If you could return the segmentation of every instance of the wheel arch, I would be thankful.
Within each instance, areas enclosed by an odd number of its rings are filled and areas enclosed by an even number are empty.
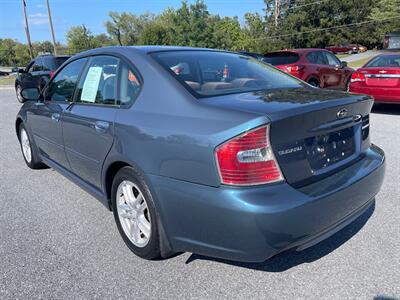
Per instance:
[[[153,190],[150,182],[146,178],[143,171],[136,164],[132,162],[128,162],[124,160],[115,160],[107,165],[104,172],[103,181],[104,190],[106,198],[108,202],[108,208],[112,211],[111,198],[112,186],[113,180],[116,175],[118,171],[125,167],[130,167],[135,169],[145,180],[151,191]],[[166,258],[172,256],[175,252],[172,248],[168,236],[166,232],[157,201],[157,196],[153,191],[152,193],[153,199],[155,203],[157,211],[158,226],[160,238],[160,243],[161,257]]]
[[[18,138],[18,140],[20,139],[20,135],[19,130],[20,126],[23,122],[23,119],[22,118],[18,116],[15,122],[15,126],[16,134]]]

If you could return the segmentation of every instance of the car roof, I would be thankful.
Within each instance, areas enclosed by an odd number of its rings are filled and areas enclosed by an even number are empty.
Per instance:
[[[103,47],[85,51],[77,54],[74,56],[84,56],[98,54],[106,52],[110,52],[121,53],[134,51],[138,53],[146,54],[155,52],[172,51],[192,50],[193,51],[213,51],[230,52],[228,51],[220,50],[216,49],[202,48],[191,47],[181,46],[106,46],[108,47]]]
[[[288,49],[276,51],[266,53],[266,54],[277,53],[288,52],[297,53],[299,54],[306,53],[314,51],[330,51],[322,48],[300,48],[298,49]]]

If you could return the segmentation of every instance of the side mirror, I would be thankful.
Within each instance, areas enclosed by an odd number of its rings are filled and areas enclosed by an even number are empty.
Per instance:
[[[349,64],[345,61],[341,61],[340,63],[340,67],[343,68],[347,67],[348,65]]]
[[[41,99],[41,94],[38,88],[25,88],[21,90],[21,96],[24,100],[25,101],[37,101]]]
[[[18,73],[25,73],[25,69],[20,68],[19,70],[18,68]]]

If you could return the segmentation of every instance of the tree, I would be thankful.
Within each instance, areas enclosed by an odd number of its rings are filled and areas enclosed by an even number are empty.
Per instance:
[[[126,13],[110,12],[108,16],[112,19],[105,23],[106,28],[108,33],[114,41],[115,41],[120,45],[134,45],[138,43],[140,39],[140,35],[144,29],[146,25],[154,20],[154,15],[148,13],[137,16],[131,13]]]
[[[78,52],[96,47],[94,36],[91,31],[87,29],[85,25],[80,25],[82,26],[73,26],[67,33],[67,44],[70,52],[75,53],[73,52]]]
[[[400,0],[379,0],[377,6],[372,9],[370,16],[370,20],[378,22],[375,24],[379,24],[376,29],[377,31],[377,35],[380,37],[392,31],[400,29]]]

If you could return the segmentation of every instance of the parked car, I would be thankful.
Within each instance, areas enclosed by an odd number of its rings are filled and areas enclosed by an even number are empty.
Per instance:
[[[316,49],[309,48],[305,49],[286,50],[275,52],[271,52],[264,55],[264,61],[271,64],[280,69],[294,76],[299,78],[316,87],[335,89],[346,90],[350,81],[351,74],[355,71],[353,69],[348,67],[346,62],[342,62],[333,54],[329,51],[322,49]]]
[[[305,249],[330,236],[357,218],[373,204],[384,177],[384,152],[370,142],[369,129],[369,114],[373,101],[371,97],[313,88],[302,81],[253,58],[235,53],[195,48],[150,46],[146,47],[109,47],[92,50],[76,55],[58,70],[41,93],[37,87],[21,90],[26,101],[18,113],[15,124],[25,163],[31,168],[50,166],[92,194],[113,212],[117,227],[127,246],[138,256],[149,259],[184,251],[234,260],[259,262],[289,248]]]
[[[335,54],[343,54],[341,53],[354,54],[359,53],[367,51],[367,47],[357,44],[343,44],[341,45],[337,45],[324,48],[334,53]]]
[[[400,53],[394,54],[385,54],[379,55],[373,58],[362,67],[355,72],[352,76],[349,91],[352,92],[366,94],[373,96],[376,102],[383,103],[396,103],[400,104]]]
[[[64,63],[70,56],[60,56],[46,55],[42,55],[37,57],[30,62],[25,69],[18,69],[18,75],[15,82],[15,88],[18,101],[22,103],[24,99],[20,96],[22,88],[35,87],[39,87],[39,89],[42,89],[49,79],[54,73],[58,67]]]
[[[0,72],[0,76],[9,76],[10,75],[9,72],[1,71]]]

